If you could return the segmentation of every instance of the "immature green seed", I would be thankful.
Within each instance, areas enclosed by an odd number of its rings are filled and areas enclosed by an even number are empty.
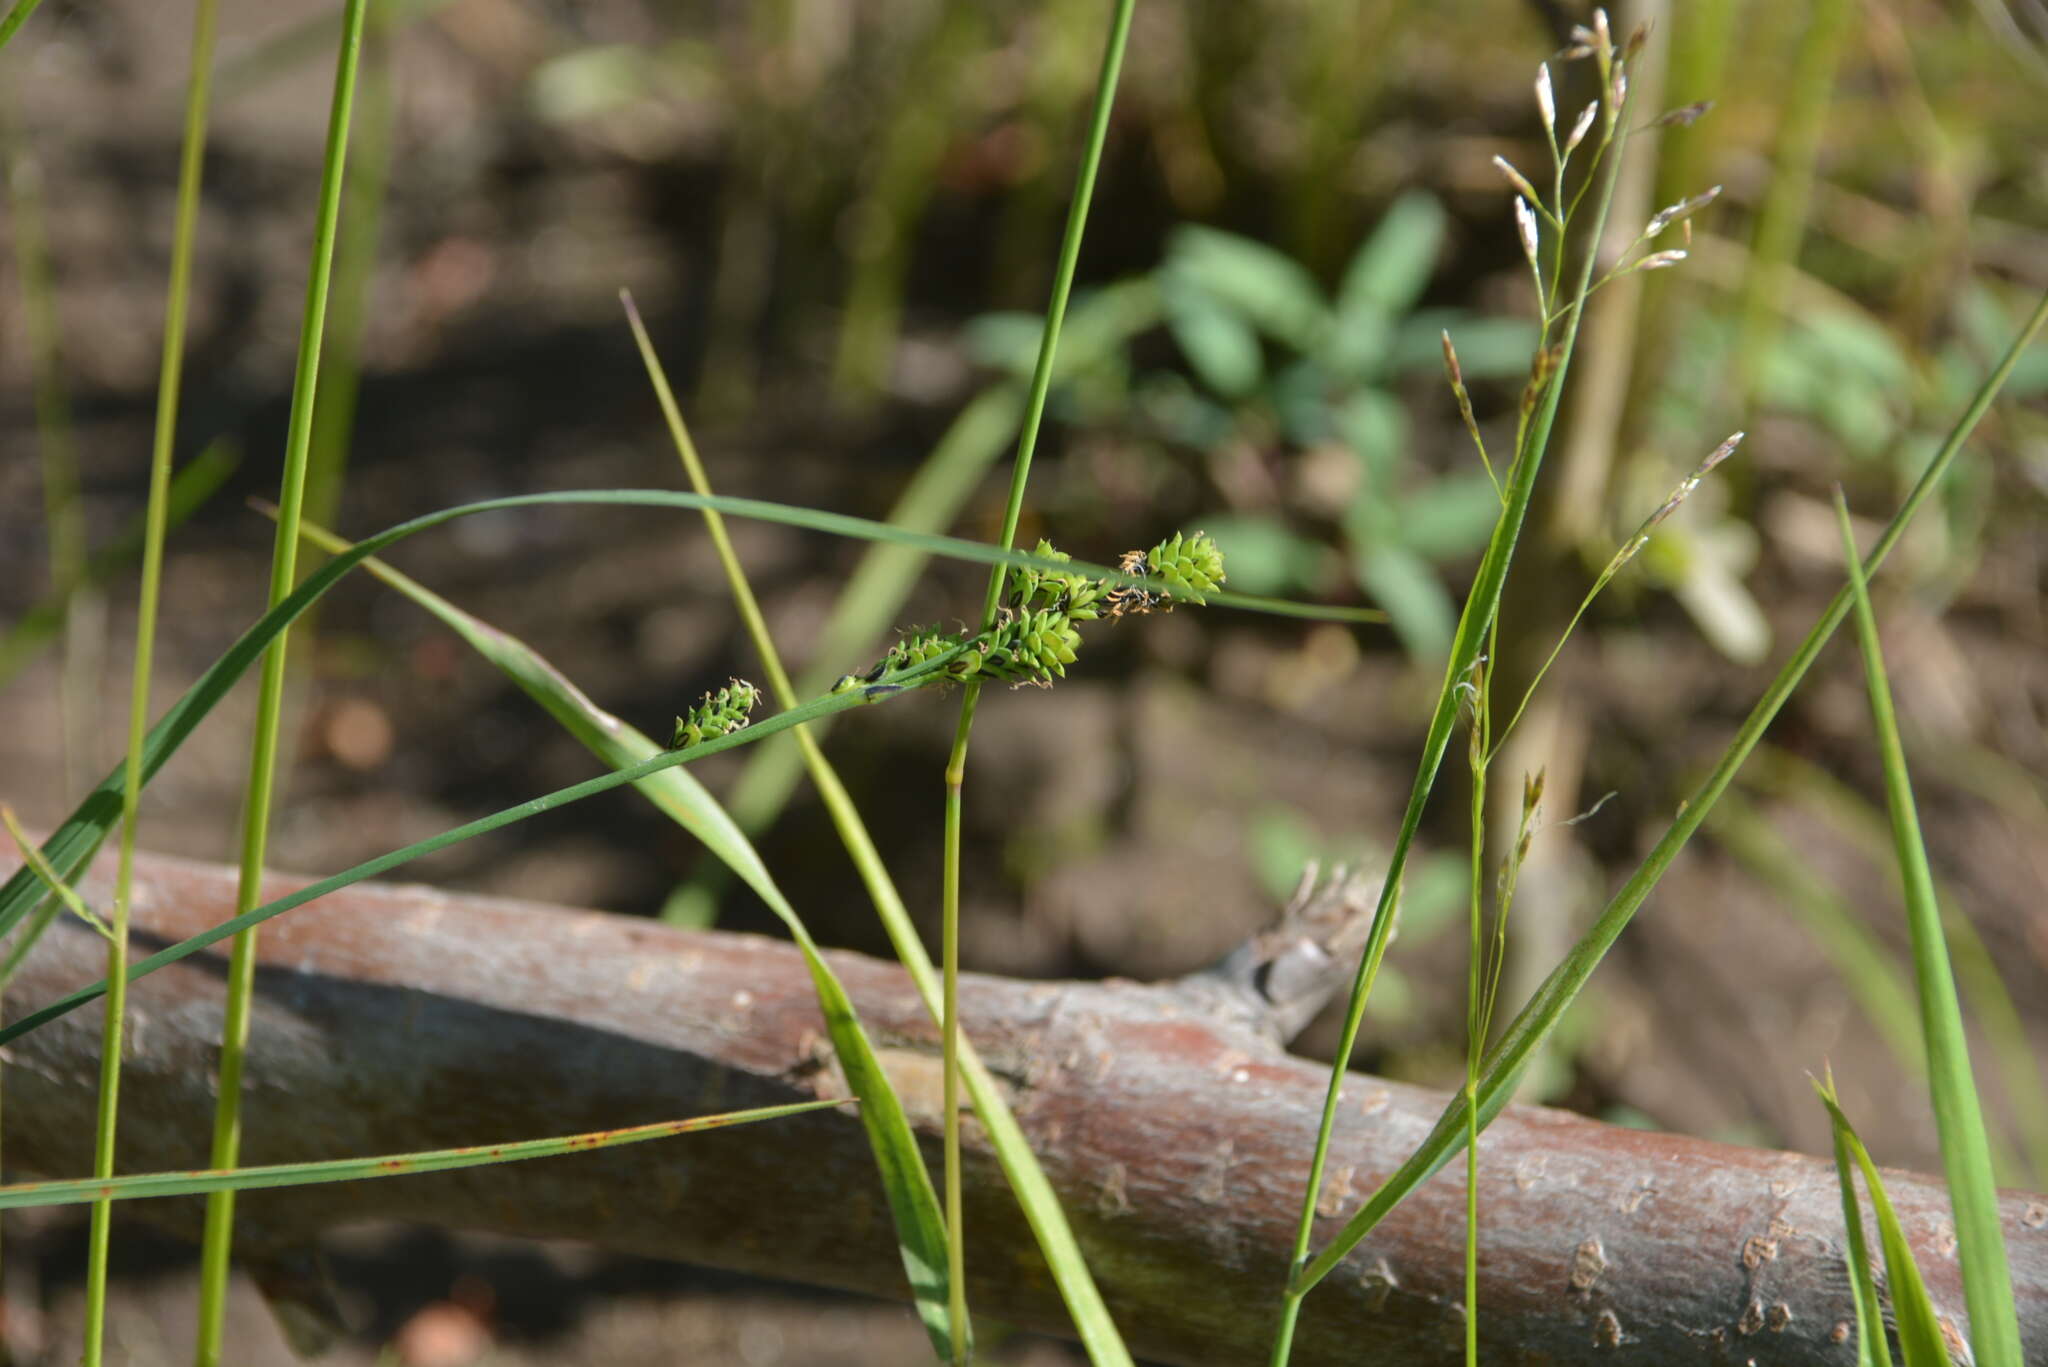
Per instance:
[[[1013,616],[996,627],[984,670],[1013,684],[1049,685],[1053,677],[1064,677],[1066,665],[1075,662],[1081,641],[1079,633],[1064,615],[1047,609]]]
[[[669,749],[681,749],[739,730],[748,724],[751,712],[758,705],[760,694],[757,686],[734,677],[725,687],[710,693],[686,716],[676,718],[676,725]]]
[[[1175,596],[1199,604],[1205,601],[1204,595],[1221,585],[1225,579],[1221,551],[1205,533],[1197,532],[1192,534],[1177,533],[1148,552],[1147,561],[1154,576],[1167,582]]]

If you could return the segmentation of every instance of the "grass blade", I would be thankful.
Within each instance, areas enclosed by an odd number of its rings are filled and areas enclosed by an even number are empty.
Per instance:
[[[1992,1162],[1933,884],[1865,577],[1857,556],[1845,501],[1838,487],[1834,499],[1847,557],[1858,633],[1883,767],[1895,848],[1901,871],[1929,1069],[1930,1089],[1957,1232],[1959,1258],[1976,1360],[1989,1365],[2021,1363],[2021,1343],[2009,1267],[2000,1227]]]
[[[1580,940],[1534,994],[1491,1051],[1480,1089],[1481,1124],[1489,1123],[1509,1101],[1522,1070],[1541,1047],[1615,941],[1701,823],[1848,613],[1850,590],[1844,586],[1761,697],[1716,766],[1691,797],[1677,819]],[[1462,1100],[1451,1105],[1417,1150],[1374,1192],[1326,1248],[1295,1279],[1304,1288],[1328,1274],[1404,1197],[1443,1166],[1464,1140],[1465,1107]],[[1985,380],[1865,560],[1866,575],[1881,565],[1953,460],[2022,355],[2048,318],[2046,293],[2000,363]]]
[[[523,690],[569,733],[613,769],[644,763],[663,748],[627,722],[601,708],[545,658],[520,639],[487,624],[381,560],[371,558],[361,563],[364,569],[441,620]],[[635,785],[641,793],[720,858],[764,898],[773,887],[768,870],[739,827],[704,786],[683,768],[664,769]],[[301,535],[331,555],[349,551],[352,544],[315,524],[302,522]]]
[[[40,5],[41,0],[17,0],[17,2],[0,23],[0,49],[4,49],[22,26]]]
[[[1446,669],[1362,957],[1352,985],[1338,1051],[1334,1059],[1298,1224],[1294,1255],[1295,1272],[1285,1293],[1271,1361],[1278,1367],[1287,1362],[1302,1297],[1327,1270],[1328,1251],[1305,1271],[1341,1090],[1376,975],[1393,930],[1406,862],[1462,705],[1461,694],[1492,631],[1513,553],[1529,507],[1570,366],[1598,253],[1586,251],[1548,381],[1517,442],[1515,459],[1507,474],[1507,495],[1458,622]],[[1618,128],[1597,184],[1588,242],[1602,241],[1627,138],[1629,125],[1611,109],[1609,126]],[[1447,1114],[1447,1128],[1456,1132],[1458,1124]],[[1479,1126],[1491,1118],[1482,1107]],[[1430,1139],[1446,1132],[1441,1124]],[[1464,1113],[1463,1100],[1452,1109]]]
[[[1058,342],[1067,307],[1135,9],[1135,0],[1117,0],[1104,47],[1085,147],[1081,155],[1016,450],[1000,545],[1007,550],[1015,541],[1036,442],[1055,370]],[[964,1321],[964,1230],[962,1213],[959,1097],[962,1045],[957,996],[960,847],[964,775],[969,740],[980,690],[979,678],[963,687],[955,736],[944,772],[945,798],[941,922],[941,1025],[943,1048],[944,1163],[955,1321]],[[998,563],[989,578],[982,621],[984,631],[995,624],[1006,578],[1006,567]]]
[[[903,1112],[843,990],[793,908],[742,831],[705,788],[681,767],[666,767],[634,782],[643,795],[726,862],[787,925],[805,954],[836,1049],[862,1108],[900,1227],[912,1232],[900,1242],[914,1294],[939,1349],[945,1352],[944,1288],[930,1286],[928,1270],[943,1265],[943,1230],[936,1201]],[[662,747],[628,724],[600,708],[544,658],[519,639],[486,624],[384,563],[370,558],[363,567],[446,623],[547,711],[562,727],[615,770],[641,766],[663,754]],[[318,527],[302,524],[302,535],[332,554],[347,553],[350,543]]]
[[[1880,1301],[1872,1273],[1860,1206],[1854,1186],[1853,1163],[1846,1135],[1840,1124],[1832,1125],[1834,1154],[1842,1197],[1846,1236],[1845,1254],[1856,1317],[1858,1367],[1892,1367]],[[1834,1093],[1831,1075],[1825,1083],[1830,1094]]]
[[[951,537],[905,532],[861,518],[757,500],[654,490],[587,490],[513,496],[439,510],[390,528],[367,539],[305,579],[293,593],[257,621],[169,708],[147,735],[142,758],[142,780],[147,783],[282,629],[366,558],[410,536],[460,518],[490,512],[551,505],[616,505],[718,511],[817,531],[908,546],[974,563],[1089,573],[1114,582],[1161,589],[1162,583],[1079,561],[1057,563],[1024,553]],[[62,877],[73,878],[83,867],[120,814],[121,775],[117,768],[45,839],[41,852]],[[0,887],[0,937],[8,933],[42,899],[34,876],[24,868]],[[1276,611],[1317,620],[1358,621],[1377,617],[1357,609],[1285,604],[1268,610],[1265,600],[1219,591],[1208,595],[1209,603]],[[803,718],[807,720],[858,703],[857,695]],[[773,733],[755,726],[746,738]]]
[[[1840,1106],[1830,1085],[1815,1085],[1833,1120],[1838,1150],[1846,1149],[1861,1170],[1876,1213],[1893,1311],[1906,1367],[1952,1367],[1940,1325],[1908,1243],[1875,1166]],[[2006,1360],[2018,1367],[2018,1356]],[[1845,1195],[1845,1206],[1853,1199]]]
[[[105,1179],[75,1179],[0,1186],[0,1210],[108,1200],[141,1199],[232,1191],[293,1187],[440,1172],[613,1148],[647,1141],[765,1121],[846,1104],[846,1100],[828,1099],[757,1108],[715,1115],[558,1137],[400,1154],[193,1172],[141,1174]]]
[[[288,597],[297,581],[298,528],[304,502],[346,157],[369,0],[345,0],[342,34],[334,69],[318,203],[285,444],[278,525],[273,545],[268,602],[273,607]],[[274,798],[288,654],[288,634],[281,629],[264,655],[242,812],[237,906],[246,910],[257,902],[265,869],[271,807]],[[211,1162],[216,1169],[236,1167],[241,1128],[241,1076],[246,1052],[255,979],[256,945],[253,929],[237,936],[230,956]],[[208,1197],[200,1262],[200,1308],[195,1358],[198,1367],[216,1367],[221,1360],[234,1207],[233,1191],[219,1191]]]

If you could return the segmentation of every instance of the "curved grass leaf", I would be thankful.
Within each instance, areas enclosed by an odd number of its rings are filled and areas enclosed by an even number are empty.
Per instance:
[[[957,1041],[957,1062],[970,1098],[1092,1362],[1101,1367],[1127,1367],[1131,1362],[1057,1198],[998,1087],[964,1036]],[[920,992],[935,1023],[945,1025],[944,995],[917,931],[857,809],[818,743],[823,727],[809,724],[791,736],[867,889],[894,950]],[[792,684],[736,554],[720,535],[719,551],[775,698],[784,705],[795,704],[800,690]],[[628,298],[628,318],[695,492],[709,494],[709,483],[657,354]],[[896,548],[878,546],[862,567],[874,565]],[[970,1324],[964,1309],[956,1315],[949,1299],[948,1322]],[[1125,317],[1151,310],[1141,303],[1111,315]],[[960,1347],[972,1355],[971,1326],[962,1331]],[[982,397],[1001,396],[1021,410],[1007,386]],[[706,513],[707,526],[720,527],[713,514]],[[948,1278],[953,1277],[950,1230]],[[925,472],[940,464],[936,452]],[[851,585],[841,604],[854,600]],[[815,667],[830,668],[830,655]]]
[[[248,629],[154,725],[146,742],[142,775],[147,783],[284,627],[307,609],[362,560],[414,534],[460,518],[486,512],[555,505],[620,505],[716,511],[867,540],[892,542],[975,563],[1095,574],[1109,581],[1163,590],[1165,583],[1077,561],[1060,564],[1020,552],[951,537],[906,532],[864,519],[751,499],[648,490],[589,490],[515,496],[438,510],[380,532],[307,577],[295,591]],[[121,776],[118,768],[104,780],[45,841],[41,852],[62,877],[72,878],[84,865],[119,815]],[[1359,609],[1318,607],[1216,591],[1208,595],[1209,603],[1313,619],[1352,622],[1378,620],[1379,614]],[[41,897],[33,874],[24,868],[0,888],[0,937],[11,931]]]
[[[806,956],[829,1030],[850,1085],[863,1102],[863,1115],[898,1225],[900,1243],[920,1307],[944,1302],[944,1237],[935,1202],[906,1119],[858,1023],[850,1003],[794,913],[786,920]],[[553,792],[363,863],[226,921],[128,966],[127,979],[131,982],[287,911],[451,845],[709,755],[865,701],[860,691],[829,695],[745,729]],[[0,1032],[2,1045],[106,994],[105,980],[80,989],[21,1018]],[[944,658],[896,677],[906,679],[943,666]],[[344,556],[333,564],[355,563]]]
[[[1840,590],[1750,713],[1718,764],[1683,807],[1681,814],[1580,940],[1539,987],[1490,1052],[1479,1089],[1480,1124],[1489,1124],[1509,1102],[1521,1073],[1547,1039],[1610,948],[1706,816],[1849,611],[1850,588]],[[1293,1288],[1304,1291],[1329,1273],[1406,1196],[1455,1156],[1465,1139],[1467,1114],[1463,1099],[1453,1102],[1413,1154],[1372,1194],[1325,1249],[1294,1277]],[[1867,575],[1880,566],[1958,453],[2017,362],[2048,318],[2046,293],[2002,360],[1986,379],[1863,563]]]
[[[1838,1103],[1831,1084],[1816,1083],[1816,1088],[1832,1119],[1839,1151],[1845,1149],[1861,1170],[1876,1213],[1894,1318],[1906,1367],[1952,1367],[1937,1317],[1909,1245],[1883,1186],[1880,1174]],[[1844,1173],[1845,1208],[1853,1202]],[[2017,1366],[2018,1356],[2003,1360]],[[1858,1308],[1860,1320],[1863,1306],[1859,1295]]]
[[[1930,1090],[1957,1233],[1958,1252],[1976,1359],[1987,1364],[2020,1363],[2021,1339],[2007,1256],[2001,1231],[1994,1174],[1984,1118],[1974,1080],[1954,976],[1950,966],[1937,898],[1921,832],[1874,616],[1842,493],[1837,487],[1834,500],[1845,549],[1869,697],[1882,759],[1895,848],[1901,872],[1929,1070]]]
[[[101,1179],[75,1179],[0,1186],[0,1209],[288,1187],[423,1174],[606,1149],[658,1139],[781,1118],[849,1103],[840,1098],[763,1107],[724,1114],[549,1138],[363,1158],[336,1159],[225,1170],[141,1174]]]
[[[946,1320],[945,1235],[935,1195],[904,1114],[845,993],[792,906],[743,832],[711,794],[683,768],[668,766],[635,782],[638,790],[733,869],[782,920],[805,955],[836,1050],[862,1110],[899,1231],[901,1252],[917,1304],[941,1356],[951,1356]],[[618,717],[602,710],[547,660],[522,641],[481,621],[402,573],[373,558],[363,562],[364,568],[439,618],[518,685],[573,736],[614,769],[629,769],[662,755],[662,747]],[[350,543],[318,527],[302,524],[301,534],[332,554],[346,553]]]
[[[1845,1253],[1856,1318],[1857,1346],[1857,1367],[1892,1367],[1879,1295],[1874,1281],[1861,1212],[1854,1187],[1852,1158],[1845,1134],[1839,1125],[1832,1126],[1835,1161],[1842,1198],[1845,1226]],[[1832,1076],[1826,1084],[1832,1094]]]

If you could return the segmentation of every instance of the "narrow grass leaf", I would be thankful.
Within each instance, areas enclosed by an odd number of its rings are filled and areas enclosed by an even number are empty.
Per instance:
[[[1877,1219],[1888,1287],[1905,1367],[1952,1367],[1937,1316],[1909,1244],[1876,1167],[1830,1088],[1815,1084],[1831,1115],[1839,1145],[1846,1148],[1862,1173]],[[2004,1360],[2017,1367],[2020,1361],[2017,1356]]]
[[[209,1171],[139,1174],[99,1180],[75,1179],[0,1186],[0,1210],[98,1201],[184,1196],[214,1192],[282,1188],[433,1173],[620,1147],[643,1142],[776,1119],[847,1104],[845,1100],[829,1099],[764,1107],[722,1114],[558,1137],[363,1158],[338,1159]]]
[[[2021,1342],[2009,1268],[2000,1225],[1994,1170],[1936,897],[1896,718],[1876,623],[1843,497],[1838,487],[1834,496],[1854,595],[1855,614],[1903,886],[1930,1073],[1930,1089],[1957,1232],[1959,1258],[1976,1358],[1983,1364],[2020,1364]]]
[[[758,500],[654,490],[586,490],[514,496],[434,511],[380,532],[321,568],[247,630],[150,729],[143,757],[144,782],[154,775],[283,628],[315,602],[364,559],[416,533],[479,513],[556,505],[617,505],[699,510],[705,509],[865,540],[891,542],[974,563],[1094,574],[1109,581],[1161,590],[1171,587],[1160,581],[1078,561],[1060,563],[974,541],[906,532],[864,519]],[[46,838],[41,851],[62,878],[75,878],[120,814],[121,773],[117,768]],[[1378,614],[1358,609],[1284,603],[1216,590],[1208,596],[1209,603],[1314,619],[1350,622],[1377,620]],[[35,876],[24,868],[0,887],[0,936],[6,935],[41,899]],[[859,702],[857,697],[828,711]]]
[[[42,0],[19,0],[0,22],[0,49],[4,49],[27,20],[39,6]]]
[[[1716,766],[1691,797],[1676,820],[1579,941],[1538,988],[1489,1053],[1479,1092],[1481,1124],[1488,1124],[1508,1103],[1520,1074],[1548,1038],[1610,948],[1707,815],[1849,611],[1850,589],[1842,588],[1756,704]],[[1294,1280],[1302,1290],[1328,1274],[1395,1206],[1454,1156],[1465,1138],[1465,1103],[1453,1101],[1420,1146],[1357,1210],[1333,1240]],[[1937,484],[2048,317],[2048,293],[2044,295],[2000,363],[1985,380],[1865,560],[1866,574],[1880,566]]]
[[[105,938],[111,939],[113,932],[103,919],[86,904],[73,887],[56,876],[20,826],[13,808],[0,802],[0,826],[4,828],[28,867],[33,869],[56,903],[69,910],[81,921]],[[0,986],[11,977],[11,968],[16,961],[11,951],[8,972],[0,975]],[[34,927],[38,931],[48,924],[44,922]]]
[[[570,734],[608,765],[618,770],[645,762],[662,752],[662,747],[622,719],[601,708],[545,658],[520,639],[487,624],[381,560],[369,558],[363,568],[441,620],[522,689]],[[774,885],[763,860],[717,799],[686,768],[665,768],[633,786],[765,897],[774,896]],[[300,534],[332,555],[347,552],[352,544],[315,524],[303,523]]]
[[[897,1096],[875,1056],[845,994],[792,907],[763,870],[751,882],[791,932],[805,954],[834,1043],[851,1085],[864,1102],[863,1114],[897,1227],[899,1250],[923,1322],[941,1359],[965,1364],[972,1357],[972,1324],[960,1307],[964,1300],[956,1260],[950,1256],[947,1222]],[[798,704],[721,515],[707,508],[702,515],[731,587],[737,608],[760,653],[777,698],[786,709]],[[699,496],[711,493],[708,480],[664,372],[630,294],[620,292],[633,334],[689,478]],[[742,834],[732,826],[731,838],[752,853]]]
[[[1834,1155],[1842,1199],[1845,1227],[1845,1253],[1856,1318],[1858,1367],[1892,1367],[1879,1294],[1873,1276],[1860,1206],[1855,1190],[1853,1161],[1842,1126],[1835,1123],[1832,1127]],[[1832,1077],[1826,1083],[1832,1094]]]
[[[1335,1245],[1305,1268],[1343,1082],[1374,982],[1393,929],[1406,862],[1462,706],[1461,693],[1492,630],[1512,557],[1527,514],[1576,344],[1583,308],[1572,307],[1544,387],[1507,473],[1507,495],[1458,621],[1440,689],[1359,967],[1355,973],[1338,1050],[1332,1066],[1297,1228],[1293,1259],[1296,1270],[1286,1291],[1271,1361],[1278,1367],[1288,1361],[1302,1297],[1343,1253]],[[1625,127],[1617,138],[1599,187],[1588,241],[1601,241],[1626,140]],[[1432,1154],[1431,1172],[1451,1155],[1462,1136],[1465,1100],[1455,1102],[1425,1143],[1445,1140],[1450,1146]],[[1582,302],[1591,286],[1595,252],[1586,254],[1571,298]],[[1347,1225],[1337,1241],[1345,1249],[1364,1236]],[[1481,1090],[1480,1126],[1490,1121]],[[1382,1191],[1404,1178],[1405,1166]],[[1371,1211],[1371,1202],[1352,1223]]]

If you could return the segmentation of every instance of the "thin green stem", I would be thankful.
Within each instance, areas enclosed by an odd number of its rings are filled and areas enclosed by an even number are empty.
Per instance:
[[[324,152],[320,196],[292,397],[269,593],[273,608],[295,588],[299,534],[350,124],[368,0],[346,0]],[[264,869],[287,659],[287,633],[280,633],[265,655],[245,794],[237,907],[244,912],[258,903]],[[241,1133],[240,1093],[256,967],[256,938],[253,930],[237,936],[230,957],[211,1166],[221,1169],[236,1167]],[[220,1367],[235,1195],[224,1191],[209,1196],[202,1247],[199,1322],[195,1346],[196,1367]]]
[[[1682,806],[1681,813],[1579,941],[1513,1019],[1488,1054],[1479,1099],[1482,1126],[1503,1110],[1524,1070],[1678,854],[1700,826],[1849,611],[1851,591],[1843,587],[1759,699],[1715,767]],[[1337,1238],[1292,1278],[1291,1291],[1298,1297],[1327,1275],[1405,1196],[1451,1158],[1464,1121],[1463,1102],[1448,1109],[1435,1128],[1349,1219]],[[1864,561],[1866,577],[1881,565],[1973,431],[2035,337],[2048,322],[2047,292],[1996,368],[1984,381]]]
[[[1468,1038],[1465,1091],[1470,1122],[1467,1135],[1465,1261],[1465,1348],[1467,1367],[1478,1367],[1478,1141],[1477,1085],[1485,1041],[1484,1004],[1484,903],[1485,808],[1490,751],[1486,731],[1486,694],[1491,682],[1487,671],[1481,670],[1475,679],[1469,751],[1471,773],[1469,863]]]
[[[972,1101],[1094,1362],[1127,1366],[1131,1359],[1116,1334],[1050,1187],[990,1076],[961,1032],[950,1035],[956,1053],[943,1061],[948,1093],[946,1109],[957,1131],[959,1102],[950,1090],[963,1076]],[[948,981],[957,988],[957,951],[951,975],[936,974],[911,918],[854,803],[819,745],[819,726],[804,724],[792,728],[802,758],[873,902],[886,934],[935,1021],[942,1025],[957,1005],[957,991],[950,999],[943,990]],[[755,602],[738,557],[722,547],[721,555],[774,696],[785,709],[797,708],[797,695],[762,615],[748,607]],[[626,297],[629,320],[696,494],[710,498],[709,482],[638,312]],[[949,1222],[960,1206],[957,1187],[948,1186],[949,1283],[961,1286],[964,1263],[953,1262],[954,1250],[965,1251],[961,1231]],[[964,1323],[965,1306],[954,1307],[949,1293],[949,1317]],[[972,1348],[964,1333],[954,1342]],[[957,802],[948,811],[957,820]]]
[[[1533,494],[1534,483],[1555,418],[1583,311],[1570,309],[1555,364],[1520,438],[1510,472],[1509,499],[1499,518],[1462,613],[1434,713],[1361,960],[1355,976],[1339,1046],[1332,1064],[1293,1248],[1290,1283],[1283,1297],[1271,1364],[1282,1367],[1288,1362],[1301,1304],[1309,1286],[1299,1272],[1308,1261],[1342,1086],[1363,1020],[1365,1006],[1391,935],[1407,857],[1451,736],[1460,703],[1459,689],[1493,627],[1509,564]],[[1619,126],[1605,172],[1589,240],[1597,242],[1604,230],[1626,133],[1626,125],[1610,119],[1610,127]],[[1596,253],[1586,252],[1573,295],[1581,298],[1592,279]]]
[[[113,1175],[133,874],[163,556],[167,533],[172,460],[187,322],[217,10],[214,0],[199,0],[195,7],[172,252],[154,428],[123,777],[117,873],[106,972],[109,989],[104,1011],[101,1084],[94,1175],[103,1178]],[[91,1367],[103,1356],[106,1259],[110,1242],[111,1202],[98,1202],[93,1208],[89,1238],[87,1308],[83,1361]],[[26,0],[16,14],[33,6]]]
[[[1089,128],[1066,226],[1018,444],[1000,545],[1006,549],[1014,543],[1036,442],[1052,380],[1058,340],[1072,286],[1085,225],[1100,164],[1136,1],[1118,0],[1103,58]],[[993,624],[1005,579],[1005,569],[999,565],[991,576],[984,609],[984,626]]]
[[[961,822],[964,774],[972,724],[980,689],[979,681],[970,681],[965,687],[953,745],[945,771],[944,866],[942,889],[942,938],[941,951],[944,1150],[944,1194],[948,1232],[949,1280],[955,1325],[965,1325],[966,1307],[964,1287],[964,1218],[960,1167],[959,1084],[958,926],[959,920]]]
[[[1014,545],[1034,451],[1054,373],[1057,347],[1104,147],[1136,0],[1118,0],[1103,56],[1087,138],[1077,176],[1018,443],[999,548],[1007,550]],[[979,683],[971,680],[964,689],[954,744],[945,770],[946,806],[942,908],[942,1038],[945,1118],[944,1161],[951,1290],[955,1300],[955,1343],[961,1343],[964,1329],[964,1221],[960,1196],[960,1139],[958,1113],[958,1062],[960,1047],[957,1000],[960,840],[964,771]],[[984,631],[995,625],[1006,577],[1005,567],[998,564],[990,575],[982,623]]]

